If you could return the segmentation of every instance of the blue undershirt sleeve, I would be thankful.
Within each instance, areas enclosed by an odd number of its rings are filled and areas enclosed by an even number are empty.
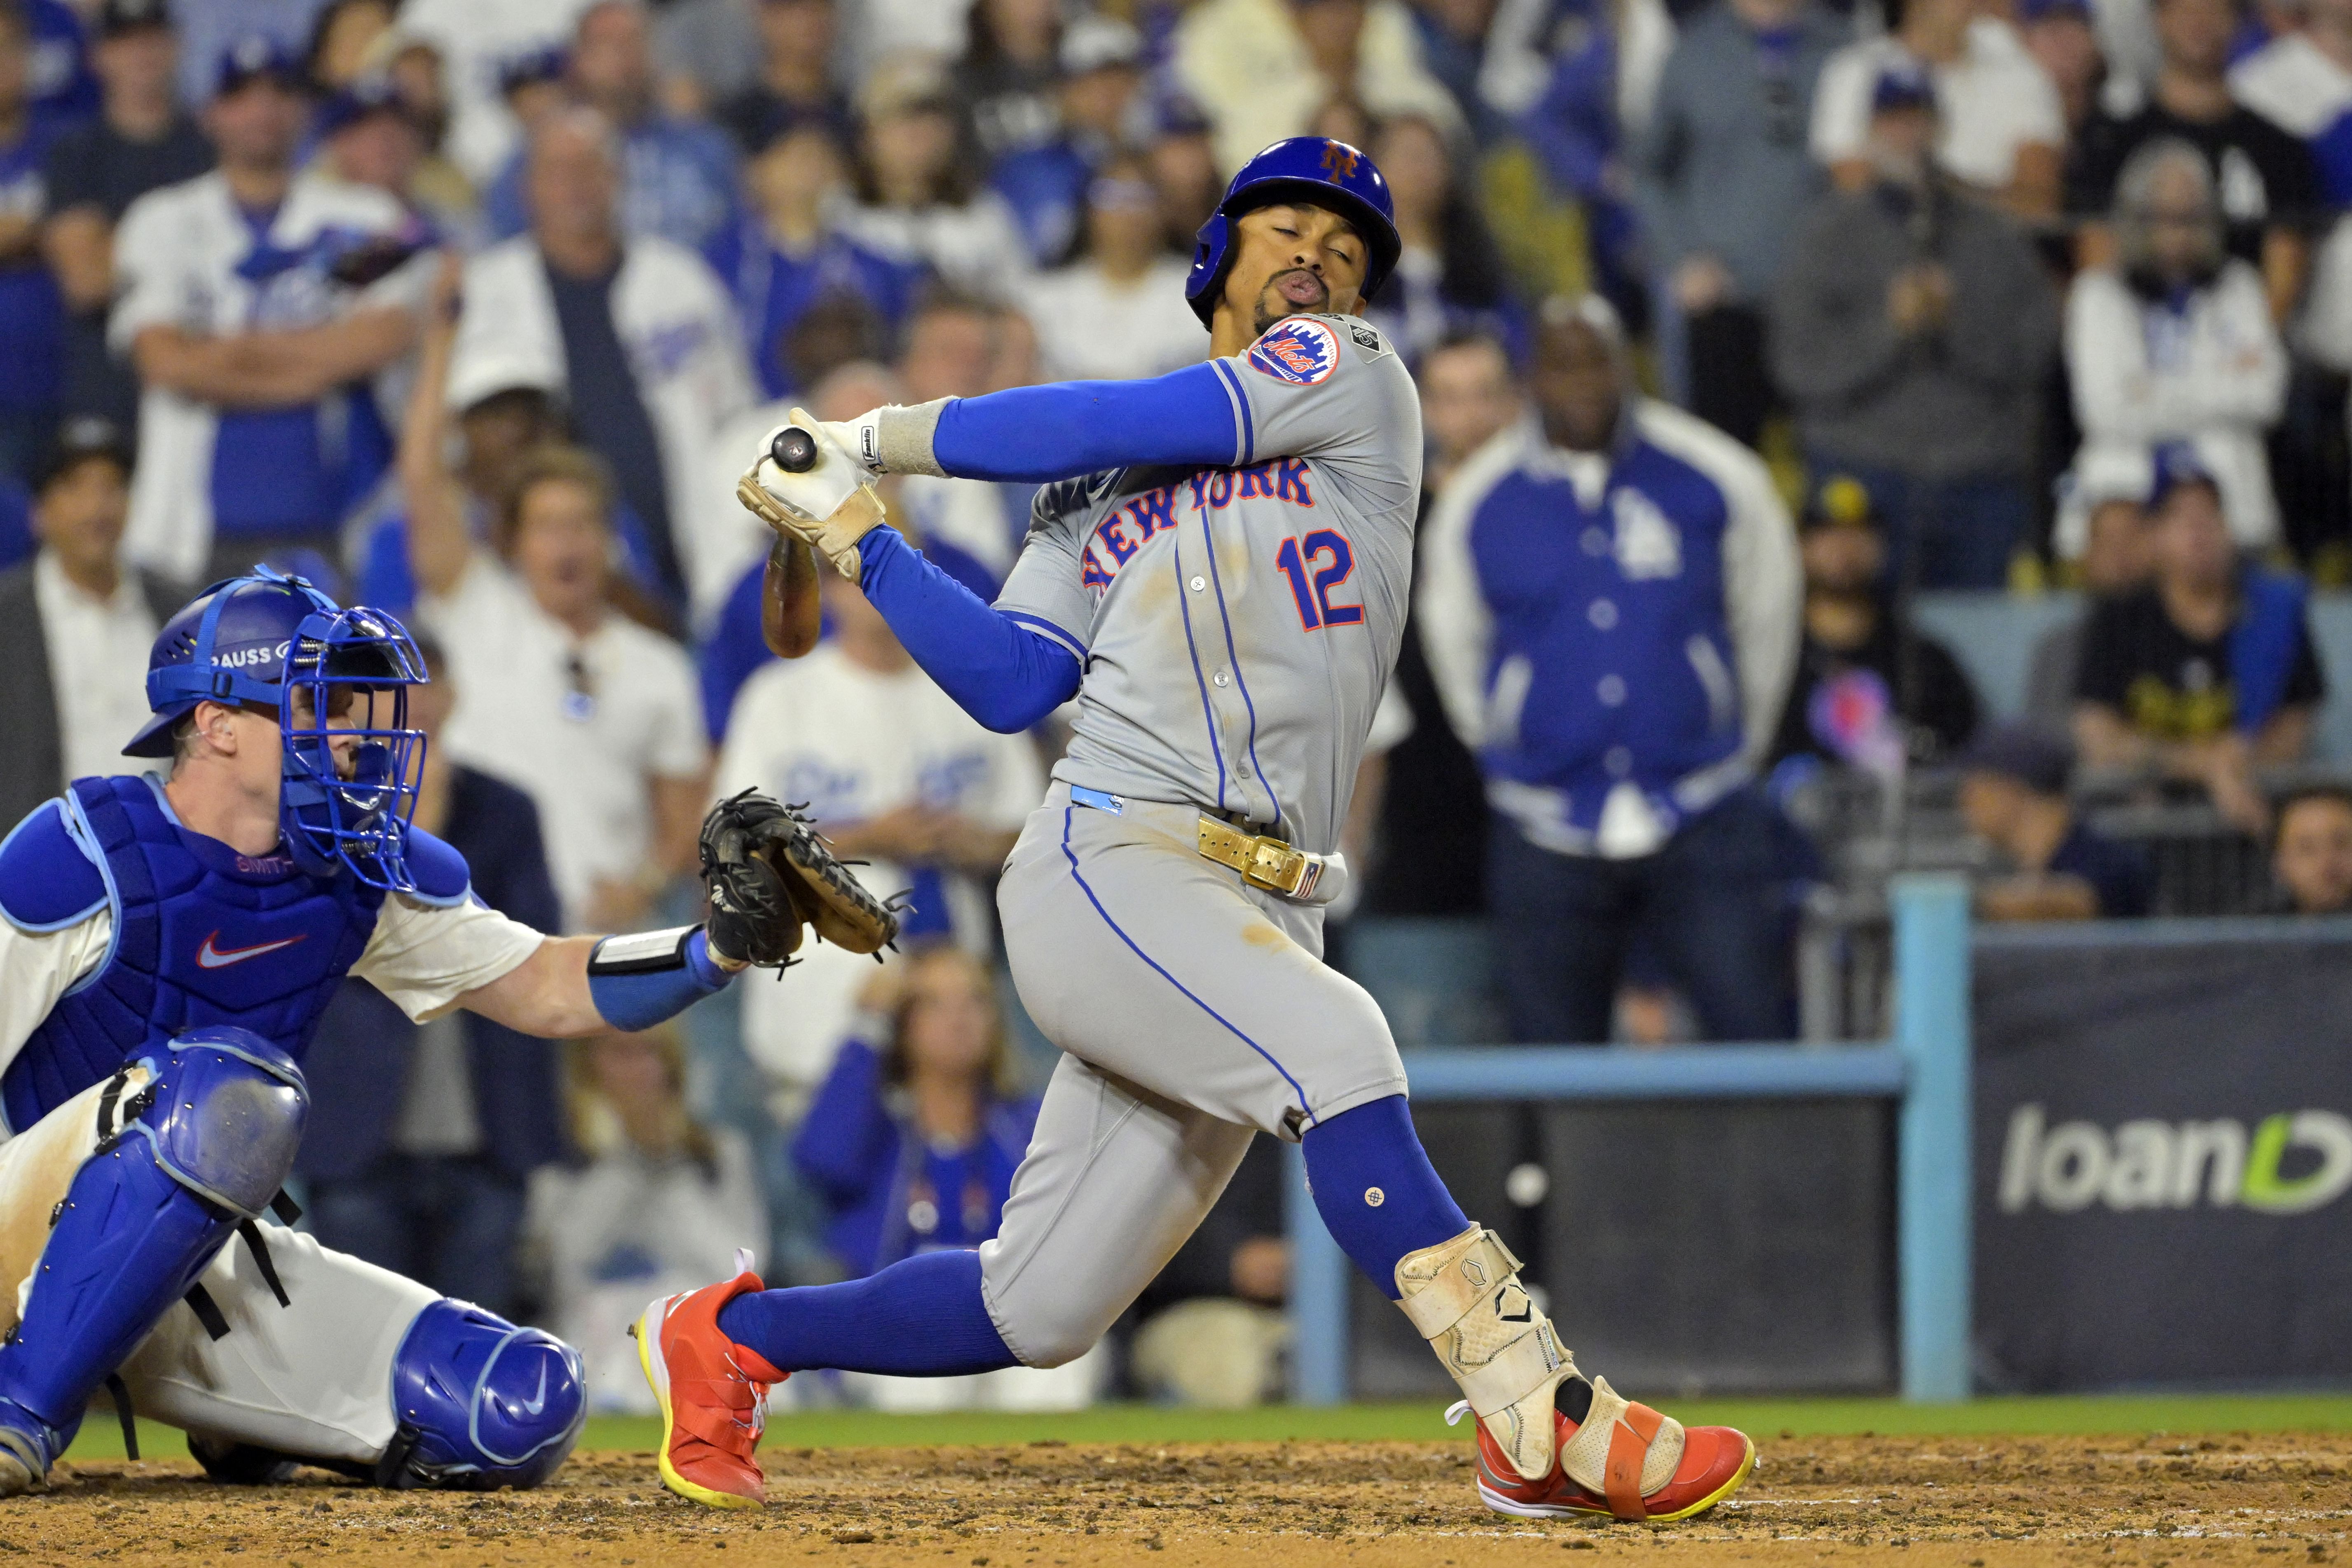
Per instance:
[[[970,715],[989,730],[1006,734],[1027,729],[1076,693],[1084,672],[1071,650],[991,607],[911,547],[887,525],[872,530],[859,542],[862,588],[919,667]]]
[[[932,454],[950,475],[981,479],[1044,482],[1129,466],[1238,466],[1246,460],[1239,393],[1227,361],[1210,361],[1145,381],[1076,382],[1014,389],[952,401],[942,411],[932,438]]]

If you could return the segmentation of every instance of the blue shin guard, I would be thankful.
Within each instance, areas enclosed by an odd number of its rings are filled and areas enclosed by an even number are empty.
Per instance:
[[[900,1375],[941,1376],[974,1373],[1018,1364],[988,1315],[982,1293],[979,1253],[954,1249],[908,1258],[864,1279],[826,1286],[769,1290],[740,1296],[719,1310],[720,1331],[786,1372],[821,1368]]]
[[[1395,1267],[1403,1257],[1459,1236],[1471,1226],[1437,1175],[1418,1140],[1405,1097],[1397,1095],[1369,1102],[1317,1123],[1303,1135],[1302,1148],[1317,1210],[1334,1239],[1368,1278],[1393,1300],[1398,1297]]]
[[[124,1122],[79,1169],[55,1215],[18,1326],[0,1351],[0,1445],[37,1480],[72,1436],[93,1393],[194,1284],[239,1224],[265,1208],[289,1170],[307,1110],[307,1093],[298,1068],[281,1050],[246,1030],[196,1030],[147,1060],[156,1075],[150,1087],[123,1106]]]

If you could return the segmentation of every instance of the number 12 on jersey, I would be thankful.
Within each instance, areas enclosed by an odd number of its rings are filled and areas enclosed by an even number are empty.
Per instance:
[[[1353,573],[1353,554],[1348,541],[1335,530],[1324,529],[1308,532],[1302,538],[1286,538],[1277,552],[1276,563],[1286,579],[1304,628],[1309,632],[1327,627],[1361,624],[1365,617],[1360,605],[1334,604],[1329,595]]]

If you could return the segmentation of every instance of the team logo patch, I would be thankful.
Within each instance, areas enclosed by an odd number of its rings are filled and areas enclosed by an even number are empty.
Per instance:
[[[1328,379],[1336,369],[1340,354],[1339,340],[1329,326],[1310,317],[1291,317],[1271,328],[1249,351],[1249,362],[1255,369],[1275,379],[1298,385],[1315,385]]]

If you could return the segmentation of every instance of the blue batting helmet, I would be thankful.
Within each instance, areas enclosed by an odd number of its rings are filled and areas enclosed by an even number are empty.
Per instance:
[[[1215,213],[1198,231],[1196,254],[1186,286],[1187,300],[1205,326],[1210,323],[1232,259],[1233,220],[1258,207],[1293,200],[1338,212],[1353,225],[1366,243],[1369,257],[1360,296],[1369,301],[1395,266],[1402,250],[1389,186],[1370,157],[1350,144],[1320,136],[1299,136],[1278,141],[1257,153],[1236,173]]]
[[[346,869],[369,885],[404,892],[415,887],[406,863],[407,826],[415,806],[415,767],[424,746],[424,733],[406,725],[406,689],[428,679],[415,644],[395,618],[382,610],[341,606],[304,579],[257,566],[255,574],[217,583],[172,617],[152,645],[146,687],[152,717],[122,750],[130,757],[168,757],[173,752],[173,728],[204,700],[265,710],[278,718],[284,747],[280,822],[289,851],[304,870],[323,877]],[[377,724],[373,704],[359,728],[343,721],[352,690],[390,694],[389,722]],[[334,742],[350,742],[340,763]]]

